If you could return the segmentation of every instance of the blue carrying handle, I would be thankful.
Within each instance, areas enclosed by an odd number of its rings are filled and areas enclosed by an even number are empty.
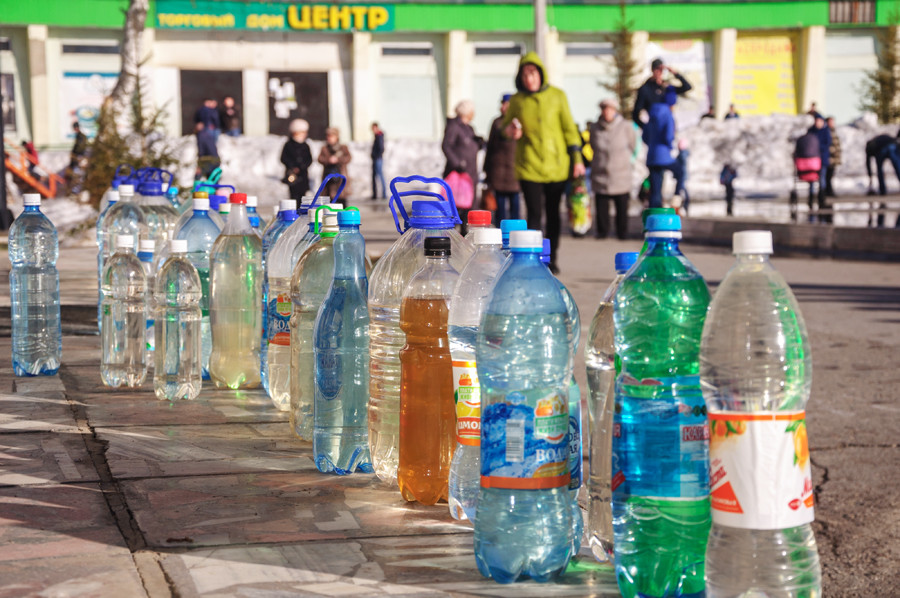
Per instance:
[[[414,175],[407,177],[394,177],[390,183],[391,196],[389,204],[397,230],[401,235],[410,228],[409,216],[400,198],[411,196],[425,196],[450,203],[454,220],[457,224],[461,223],[451,189],[443,179],[434,177],[425,177],[418,175]],[[397,183],[409,184],[413,182],[428,184],[439,184],[443,189],[446,195],[423,189],[417,189],[398,192],[396,187]],[[398,210],[404,223],[402,229],[399,221]]]
[[[310,210],[317,206],[317,202],[320,196],[324,191],[329,181],[336,178],[341,178],[341,183],[335,196],[329,203],[336,203],[346,185],[346,178],[344,175],[337,173],[333,173],[328,175],[324,178],[317,191],[312,202],[309,207]]]

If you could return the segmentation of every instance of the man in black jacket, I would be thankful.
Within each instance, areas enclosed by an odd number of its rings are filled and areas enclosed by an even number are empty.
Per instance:
[[[632,115],[634,122],[643,129],[645,123],[641,119],[641,112],[649,109],[653,104],[663,101],[666,88],[670,86],[669,82],[664,81],[663,76],[666,70],[678,80],[679,85],[672,85],[678,95],[683,95],[692,88],[691,84],[679,73],[671,67],[664,65],[662,59],[658,58],[651,61],[652,76],[638,89]]]
[[[371,199],[375,200],[379,198],[376,184],[379,180],[381,184],[381,193],[380,197],[386,198],[387,194],[385,178],[383,172],[383,157],[385,149],[384,133],[380,128],[377,122],[372,122],[372,129],[374,137],[371,151],[372,167],[372,195]]]

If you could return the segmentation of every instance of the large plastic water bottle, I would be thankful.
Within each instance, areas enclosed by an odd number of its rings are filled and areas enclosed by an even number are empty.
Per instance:
[[[475,359],[475,342],[482,315],[499,273],[506,260],[501,250],[501,230],[494,228],[480,228],[473,231],[475,251],[461,273],[450,306],[448,321],[448,333],[453,370],[454,397],[456,408],[456,431],[457,445],[450,468],[448,501],[451,515],[454,519],[474,521],[480,484],[480,450],[481,394]]]
[[[369,391],[369,345],[368,284],[365,268],[365,241],[359,231],[360,217],[358,210],[346,210],[337,214],[340,230],[333,243],[334,278],[316,319],[314,336],[315,354],[315,391],[313,452],[318,471],[346,474],[358,471],[373,473],[368,444],[367,407]]]
[[[98,250],[97,260],[98,266],[98,327],[100,320],[100,299],[99,282],[101,278],[106,259],[109,255],[108,248],[105,253],[104,248],[108,243],[107,234],[103,227],[103,222],[109,210],[119,199],[119,192],[116,190],[108,190],[104,196],[106,205],[99,214],[96,223],[96,234]]]
[[[527,221],[523,219],[508,219],[500,222],[500,228],[502,235],[502,250],[505,256],[509,256],[510,252],[509,245],[510,233],[517,230],[521,231],[527,229]]]
[[[9,278],[10,286],[12,361],[15,374],[19,376],[52,375],[58,371],[61,358],[62,343],[59,289],[59,276],[56,266],[58,255],[58,236],[54,225],[40,210],[40,194],[24,194],[24,210],[10,227],[8,237],[8,250],[11,266]]]
[[[155,308],[154,285],[155,277],[154,260],[156,245],[155,241],[151,239],[139,239],[137,256],[144,270],[148,292],[147,293],[147,318],[145,336],[145,348],[147,352],[147,359],[148,367],[154,364],[153,355],[155,344],[155,334],[154,329],[155,319]]]
[[[188,244],[187,240],[172,240],[170,244],[170,256],[163,265],[155,280],[154,290],[156,310],[156,338],[154,388],[157,398],[172,400],[197,398],[201,389],[201,309],[202,289],[199,275],[187,257]]]
[[[314,340],[316,319],[333,280],[335,263],[333,251],[334,239],[338,232],[337,212],[330,206],[317,208],[314,218],[315,222],[323,221],[321,228],[317,225],[316,240],[304,253],[294,270],[290,285],[291,297],[288,306],[292,311],[289,324],[290,328],[289,347],[279,341],[277,336],[273,337],[274,342],[270,343],[269,367],[272,389],[284,388],[284,384],[289,384],[290,392],[278,395],[289,405],[289,417],[292,429],[297,436],[306,441],[313,441],[315,393],[315,347]],[[279,313],[283,313],[286,307],[278,306]],[[289,375],[283,375],[286,368]]]
[[[137,189],[136,203],[141,207],[147,221],[148,231],[148,238],[156,242],[157,247],[167,246],[169,240],[173,237],[175,225],[179,218],[179,214],[166,198],[163,189],[163,182],[153,177],[162,171],[157,170],[152,173],[150,178],[140,183]]]
[[[192,199],[206,199],[205,206],[206,215],[217,227],[221,231],[224,226],[224,222],[220,217],[218,213],[219,205],[223,202],[217,202],[213,207],[212,198],[221,196],[210,195],[205,191],[199,190],[193,192]],[[179,233],[187,223],[193,216],[195,208],[195,202],[184,202],[185,208],[180,215],[174,227],[173,238],[180,238]],[[220,198],[226,201],[228,198]]]
[[[245,208],[246,194],[235,193],[230,196],[232,211],[223,231],[214,244],[210,254],[210,317],[212,336],[212,348],[209,365],[210,378],[218,388],[257,388],[260,383],[260,342],[262,331],[262,252],[261,241],[249,224]]]
[[[108,260],[101,283],[103,298],[101,304],[102,314],[101,337],[101,377],[104,384],[113,387],[140,387],[147,376],[146,326],[147,316],[147,287],[144,269],[134,252],[134,238],[119,234],[116,238],[117,250]]]
[[[797,302],[785,280],[771,265],[772,239],[770,231],[747,231],[734,233],[733,248],[737,261],[718,288],[704,326],[700,352],[700,377],[710,419],[711,502],[713,524],[706,553],[706,588],[708,597],[761,596],[777,598],[822,596],[821,572],[815,539],[810,524],[814,520],[812,487],[805,412],[812,381],[812,364],[806,327]]]
[[[556,577],[566,568],[573,551],[572,511],[569,490],[569,423],[567,387],[573,373],[566,306],[558,283],[540,260],[543,239],[539,231],[513,231],[510,238],[511,258],[500,274],[481,322],[476,345],[477,370],[482,391],[481,487],[476,514],[474,544],[477,565],[482,574],[507,584],[525,575],[542,582]]]
[[[619,589],[625,597],[700,596],[704,589],[704,556],[710,524],[708,438],[706,407],[699,386],[699,351],[701,334],[710,296],[704,279],[679,250],[680,217],[668,215],[652,215],[646,221],[648,248],[620,284],[614,303],[615,349],[622,366],[616,380],[612,453],[612,499],[615,562]]]
[[[613,301],[626,272],[637,260],[639,252],[620,252],[615,255],[615,277],[602,296],[590,326],[585,352],[586,369],[590,396],[588,403],[590,438],[589,516],[589,545],[596,559],[602,562],[611,560],[613,556],[612,496],[610,487],[611,473],[613,415],[615,402],[614,395],[614,383],[616,372],[614,338]]]
[[[390,185],[392,196],[389,202],[397,229],[401,236],[378,261],[370,277],[369,294],[370,328],[370,374],[369,441],[375,474],[383,481],[393,482],[397,475],[399,442],[400,370],[399,352],[405,344],[405,334],[400,328],[401,297],[409,281],[424,262],[424,241],[426,237],[440,236],[451,238],[450,264],[457,271],[461,270],[472,254],[472,246],[454,228],[460,221],[454,203],[438,193],[425,190],[410,190],[398,192],[396,186],[413,182],[442,185],[447,198],[453,194],[442,180],[415,176],[393,179]],[[407,214],[402,198],[427,197],[432,199],[412,201],[411,214]]]

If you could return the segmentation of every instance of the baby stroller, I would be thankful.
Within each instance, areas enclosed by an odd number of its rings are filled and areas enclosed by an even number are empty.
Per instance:
[[[793,156],[795,171],[795,177],[790,194],[790,215],[792,223],[797,221],[798,199],[797,183],[809,184],[819,182],[821,167],[821,158],[818,137],[812,133],[806,133],[797,139]]]

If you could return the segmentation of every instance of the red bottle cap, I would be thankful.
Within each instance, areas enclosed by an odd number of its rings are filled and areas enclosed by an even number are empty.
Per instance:
[[[244,193],[232,193],[229,197],[229,202],[235,204],[241,204],[246,205],[247,201],[247,195]]]
[[[470,226],[490,226],[492,217],[491,211],[485,210],[472,210],[468,212],[467,224]]]

